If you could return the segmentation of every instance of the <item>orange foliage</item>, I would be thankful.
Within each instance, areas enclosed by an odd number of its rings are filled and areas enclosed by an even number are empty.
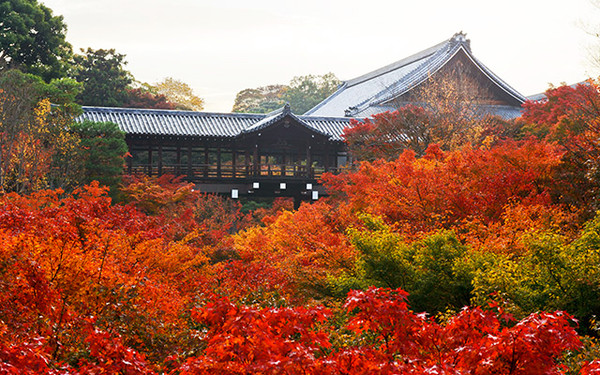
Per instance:
[[[235,248],[242,260],[248,263],[256,262],[265,263],[276,269],[290,279],[292,283],[303,289],[308,288],[311,294],[323,287],[328,276],[337,274],[352,267],[357,255],[345,236],[345,229],[348,225],[347,218],[338,216],[338,212],[334,208],[323,202],[319,202],[312,204],[305,204],[296,212],[285,211],[266,227],[253,227],[235,236]]]
[[[327,175],[323,178],[339,201],[347,201],[354,211],[365,212],[383,217],[407,235],[432,232],[441,228],[454,228],[466,221],[479,221],[486,225],[500,220],[507,205],[517,202],[527,205],[550,204],[550,198],[548,192],[554,168],[559,164],[562,153],[556,145],[530,139],[522,142],[506,141],[490,149],[477,149],[467,148],[450,152],[444,152],[434,145],[429,147],[425,156],[418,159],[412,151],[405,151],[397,160],[389,162],[381,161],[361,164],[358,172],[339,175]]]

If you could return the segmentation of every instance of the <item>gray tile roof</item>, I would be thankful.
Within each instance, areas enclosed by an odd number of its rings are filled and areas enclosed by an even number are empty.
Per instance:
[[[310,110],[305,114],[317,116],[344,116],[363,117],[378,113],[379,108],[388,110],[385,103],[407,92],[425,81],[434,73],[440,69],[461,50],[467,55],[480,70],[487,77],[497,86],[515,100],[519,104],[525,101],[525,97],[520,94],[492,72],[471,54],[470,43],[464,33],[457,33],[451,38],[437,45],[404,59],[354,79],[344,82],[338,90],[329,97]]]
[[[123,108],[90,107],[83,106],[83,114],[75,120],[80,121],[87,119],[99,122],[115,122],[126,134],[141,135],[183,136],[214,137],[234,137],[268,127],[287,116],[289,116],[301,125],[318,133],[328,136],[334,141],[341,141],[343,129],[349,125],[350,119],[344,118],[309,116],[297,116],[291,113],[288,106],[268,114],[218,113],[146,109]]]

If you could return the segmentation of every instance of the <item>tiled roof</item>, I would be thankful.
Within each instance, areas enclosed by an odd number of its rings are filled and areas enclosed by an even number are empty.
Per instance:
[[[123,108],[93,107],[83,106],[83,114],[75,120],[80,121],[87,119],[99,122],[115,122],[126,134],[141,135],[185,136],[212,137],[234,137],[268,127],[287,116],[289,116],[301,125],[321,134],[328,136],[335,141],[341,141],[343,129],[349,125],[350,119],[344,118],[309,116],[297,116],[291,113],[288,107],[266,114],[218,113],[183,111]]]
[[[305,114],[320,116],[345,116],[362,117],[371,115],[377,112],[379,108],[386,108],[385,103],[407,92],[422,83],[441,68],[460,51],[464,52],[480,70],[487,77],[498,87],[520,104],[526,100],[523,96],[503,81],[472,55],[469,41],[463,33],[457,33],[451,38],[437,45],[404,59],[354,79],[344,82],[340,88],[329,97],[310,110]]]
[[[242,130],[241,133],[249,133],[257,131],[266,128],[288,116],[293,119],[302,126],[303,126],[322,135],[327,136],[333,135],[328,132],[322,130],[317,127],[309,125],[307,121],[311,121],[308,119],[304,120],[295,115],[291,112],[290,107],[287,102],[284,107],[274,111],[266,114],[264,118],[252,125]]]

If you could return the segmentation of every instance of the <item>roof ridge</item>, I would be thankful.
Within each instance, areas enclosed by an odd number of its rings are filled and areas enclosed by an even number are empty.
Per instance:
[[[412,63],[430,56],[437,52],[452,41],[454,37],[453,37],[426,49],[407,57],[370,72],[345,82],[348,88],[355,85],[374,78]]]
[[[212,112],[196,111],[176,110],[145,108],[108,107],[91,106],[82,106],[82,110],[94,111],[119,112],[126,112],[133,113],[131,112],[152,113],[161,113],[175,115],[211,116],[251,117],[255,117],[260,118],[265,117],[269,114],[259,113],[251,113],[229,112]]]
[[[454,38],[448,40],[447,48],[440,47],[426,60],[404,75],[405,79],[404,80],[398,81],[388,87],[386,87],[370,97],[354,106],[351,114],[363,112],[365,107],[382,104],[391,97],[398,95],[397,88],[406,84],[405,80],[416,72],[423,70],[423,67],[428,65],[436,71],[447,62],[462,45],[460,43],[454,44],[450,43]],[[427,75],[423,77],[419,77],[409,78],[412,80],[416,80],[416,82],[411,82],[411,87],[415,86],[427,79]],[[447,57],[438,62],[437,55],[440,55],[440,58],[445,56]],[[428,69],[428,75],[431,74],[430,69]],[[402,90],[398,90],[401,92],[407,89],[406,87]]]

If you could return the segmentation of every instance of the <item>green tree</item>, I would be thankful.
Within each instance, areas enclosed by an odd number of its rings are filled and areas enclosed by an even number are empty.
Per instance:
[[[328,73],[324,75],[314,75],[298,76],[293,78],[283,96],[284,101],[289,103],[293,113],[299,114],[303,114],[333,93],[337,88],[341,82],[333,73]]]
[[[532,233],[527,241],[527,248],[525,253],[518,255],[508,255],[496,254],[485,267],[477,271],[473,280],[475,301],[477,304],[484,303],[494,294],[507,303],[511,312],[518,317],[525,316],[532,312],[543,310],[564,310],[578,318],[581,331],[588,334],[592,333],[600,313],[600,249],[600,215],[586,224],[578,237],[573,240],[548,231]]]
[[[247,113],[267,113],[282,107],[285,103],[283,96],[288,87],[284,85],[270,85],[252,89],[246,89],[239,92],[236,97],[232,111],[234,112]]]
[[[365,289],[371,286],[405,289],[409,294],[409,300],[415,311],[425,311],[432,313],[443,312],[447,309],[459,310],[464,306],[469,305],[472,289],[471,283],[476,269],[483,258],[469,251],[456,237],[453,232],[443,231],[431,235],[419,241],[410,244],[404,240],[380,219],[369,216],[363,216],[364,229],[349,229],[349,235],[352,243],[359,251],[361,255],[353,270],[330,280],[333,292],[340,297],[346,295],[350,289]]]
[[[113,49],[102,49],[94,50],[89,47],[86,51],[82,50],[83,54],[74,56],[73,78],[84,85],[81,93],[78,97],[78,102],[82,105],[116,107],[123,106],[128,100],[128,86],[132,83],[133,79],[131,75],[124,67],[126,63],[124,54],[119,54]]]
[[[34,0],[3,0],[0,4],[0,70],[16,68],[24,72],[40,76],[47,82],[55,78],[66,77],[68,62],[72,54],[72,46],[65,40],[66,28],[62,16],[54,16],[52,10]]]
[[[125,140],[125,133],[120,130],[117,124],[106,122],[95,122],[86,120],[72,125],[72,130],[79,136],[81,144],[82,156],[84,167],[84,179],[83,183],[88,183],[95,180],[111,189],[111,195],[114,197],[121,180],[124,163],[124,158],[128,150]]]
[[[286,102],[290,104],[291,109],[293,113],[300,114],[304,113],[326,98],[336,90],[340,83],[333,73],[329,73],[324,75],[311,75],[294,77],[288,85],[270,85],[252,89],[246,89],[239,92],[236,97],[232,112],[259,113],[267,113],[283,106]]]
[[[0,72],[0,183],[4,191],[16,191],[21,192],[37,190],[49,186],[66,188],[77,184],[78,168],[78,159],[75,154],[79,144],[78,138],[68,130],[73,117],[80,113],[80,107],[72,103],[79,90],[80,84],[70,79],[59,79],[46,83],[38,76],[13,69]],[[56,104],[50,111],[50,102]]]

